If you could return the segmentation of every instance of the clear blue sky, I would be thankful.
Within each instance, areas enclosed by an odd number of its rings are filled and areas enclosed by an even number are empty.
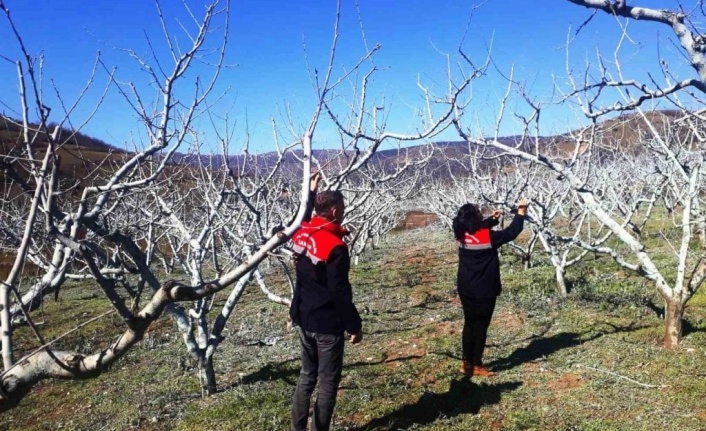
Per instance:
[[[227,63],[234,66],[222,73],[219,90],[230,91],[213,109],[238,122],[231,151],[238,151],[247,117],[255,151],[272,150],[271,118],[282,119],[283,107],[290,106],[298,125],[306,124],[315,98],[306,69],[303,46],[306,42],[310,64],[321,69],[325,67],[331,42],[335,2],[319,0],[292,2],[265,0],[233,0]],[[98,49],[106,63],[118,67],[117,78],[145,88],[149,83],[128,56],[115,48],[131,48],[142,54],[147,53],[146,34],[159,46],[163,41],[154,3],[147,0],[99,1],[5,0],[30,52],[45,54],[44,89],[48,103],[59,111],[50,83],[54,83],[67,103],[74,100],[87,79]],[[371,89],[372,96],[386,98],[390,130],[408,132],[414,108],[423,106],[416,83],[419,76],[431,89],[444,90],[446,61],[440,53],[456,53],[468,22],[472,1],[435,0],[359,0],[368,46],[379,42],[383,47],[373,60],[379,68]],[[565,82],[566,38],[590,16],[590,11],[561,0],[531,2],[516,0],[491,0],[475,11],[464,45],[465,51],[480,63],[490,42],[497,69],[505,73],[514,65],[517,80],[525,81],[532,96],[546,100],[552,93],[552,78]],[[633,22],[627,27],[632,38],[625,42],[621,57],[626,75],[642,79],[655,68],[658,42],[661,38],[661,55],[669,59],[671,69],[683,77],[695,75],[668,40],[673,37],[668,28],[653,23]],[[106,100],[98,114],[83,131],[121,148],[144,139],[134,115],[114,92]],[[597,47],[609,56],[621,34],[614,18],[599,13],[571,44],[571,63],[578,66],[594,59]],[[506,87],[502,78],[491,68],[491,75],[476,83],[469,118],[476,118],[485,133],[490,132],[497,110],[497,102]],[[355,63],[364,50],[354,1],[343,0],[337,72]],[[16,68],[8,62],[0,59],[0,112],[17,118],[18,105]],[[0,55],[18,59],[18,51],[4,16],[0,21]],[[548,132],[566,122],[577,124],[577,114],[566,109],[547,110]],[[168,22],[176,32],[176,18],[186,22],[181,1],[162,0]],[[336,145],[331,127],[324,125],[317,137],[319,147]],[[86,101],[95,102],[106,79],[105,73],[100,73]],[[675,7],[676,1],[640,0],[639,5],[653,7]],[[92,103],[83,103],[72,120],[79,125],[92,107]],[[518,132],[512,121],[505,122],[502,130],[505,135]],[[185,0],[200,16],[204,1]],[[454,135],[446,132],[441,139],[455,139]],[[208,122],[204,117],[197,125],[205,128]]]

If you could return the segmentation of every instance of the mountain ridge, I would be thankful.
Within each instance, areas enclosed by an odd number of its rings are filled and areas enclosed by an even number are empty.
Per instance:
[[[109,160],[112,164],[135,154],[79,132],[62,129],[58,135],[69,137],[59,149],[63,164],[61,172],[79,178]],[[634,153],[640,150],[638,145],[643,130],[647,129],[645,121],[639,114],[631,113],[597,123],[599,138],[597,144],[599,150],[609,152],[620,151]],[[433,150],[432,165],[440,165],[447,160],[467,156],[474,149],[473,144],[466,141],[438,141],[428,144],[421,144],[408,147],[378,150],[367,163],[383,165],[401,163],[407,157],[420,157]],[[296,174],[300,173],[300,151],[289,152],[282,157],[275,151],[261,153],[252,153],[227,156],[228,165],[232,171],[244,175],[252,175],[269,170],[280,161],[284,170]],[[580,135],[588,128],[580,128],[564,134],[524,138],[520,135],[503,136],[498,139],[501,143],[529,151],[537,144],[543,153],[556,157],[572,154],[581,143]],[[25,156],[26,148],[23,144],[21,122],[7,117],[0,116],[0,163],[5,164]],[[193,165],[199,162],[213,168],[222,168],[224,158],[220,155],[202,155],[175,153],[170,162],[170,166]],[[337,149],[315,149],[311,155],[323,165],[338,164],[342,166],[358,155],[353,152],[342,152]],[[648,112],[644,114],[652,124],[661,128],[680,114],[676,111],[661,110]],[[486,154],[490,156],[499,155],[499,150],[486,146]],[[40,149],[47,144],[47,140],[38,137],[35,146]],[[36,124],[29,127],[37,128]]]

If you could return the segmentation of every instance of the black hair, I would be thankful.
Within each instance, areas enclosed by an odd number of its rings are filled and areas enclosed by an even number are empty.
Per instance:
[[[344,199],[343,194],[339,191],[325,191],[323,192],[317,193],[314,206],[317,215],[330,220],[333,217],[331,213],[332,209],[339,203],[343,203]]]
[[[458,211],[452,222],[452,227],[455,238],[459,241],[464,241],[466,233],[472,234],[481,228],[482,222],[481,212],[476,206],[470,203],[468,203],[461,206]]]

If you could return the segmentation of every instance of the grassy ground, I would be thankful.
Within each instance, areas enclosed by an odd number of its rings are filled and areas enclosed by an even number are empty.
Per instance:
[[[346,346],[346,362],[335,418],[335,429],[352,431],[393,430],[706,430],[706,351],[706,296],[703,292],[691,300],[688,311],[682,348],[668,352],[660,347],[662,323],[654,310],[652,288],[639,278],[630,276],[605,259],[592,260],[568,271],[573,287],[568,302],[554,300],[554,270],[541,262],[525,271],[512,255],[503,256],[504,291],[491,326],[485,362],[499,373],[494,378],[463,379],[458,373],[462,317],[454,286],[457,250],[447,234],[427,229],[398,234],[382,249],[373,252],[352,269],[355,298],[364,320],[365,340],[360,346]],[[142,344],[100,378],[76,382],[49,381],[41,384],[14,410],[0,416],[0,430],[124,430],[287,430],[291,396],[298,373],[298,345],[295,333],[286,329],[286,309],[268,301],[252,286],[237,307],[216,360],[220,392],[202,400],[193,368],[173,324],[165,316]],[[79,285],[63,292],[60,302],[49,301],[44,310],[47,322],[62,315],[61,327],[53,328],[55,334],[107,309],[107,304]],[[91,351],[120,330],[120,320],[110,315],[64,340],[65,348]]]

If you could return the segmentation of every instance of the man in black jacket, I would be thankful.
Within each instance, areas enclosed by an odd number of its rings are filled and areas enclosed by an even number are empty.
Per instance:
[[[351,334],[350,343],[355,344],[362,340],[362,321],[352,299],[352,290],[348,279],[350,264],[348,247],[341,238],[348,233],[341,225],[345,209],[341,192],[326,191],[316,195],[314,207],[316,214],[310,221],[305,221],[292,239],[297,257],[296,266],[297,279],[290,311],[291,320],[299,326],[302,366],[294,395],[291,431],[306,431],[311,396],[318,379],[319,391],[314,407],[312,431],[329,431],[336,400],[337,391],[341,377],[344,349],[344,332]],[[316,190],[317,175],[312,182],[312,191]]]
[[[494,311],[497,297],[501,292],[500,265],[497,251],[500,246],[515,239],[523,229],[524,220],[528,204],[527,200],[523,199],[519,202],[517,212],[511,224],[506,229],[498,231],[490,230],[496,224],[501,213],[496,210],[489,219],[483,220],[480,210],[472,204],[466,204],[461,207],[453,221],[454,234],[459,246],[459,263],[457,277],[457,290],[462,304],[464,316],[464,325],[462,335],[462,355],[461,374],[490,377],[495,374],[484,367],[482,358],[486,342],[488,328]]]

